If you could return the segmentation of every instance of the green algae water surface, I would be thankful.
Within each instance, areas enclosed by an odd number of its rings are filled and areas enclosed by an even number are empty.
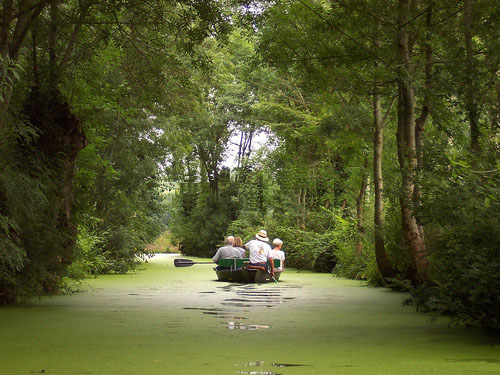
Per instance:
[[[500,348],[492,339],[475,332],[457,328],[449,328],[446,321],[430,322],[429,317],[401,306],[402,295],[385,290],[362,287],[359,282],[333,278],[328,274],[299,273],[289,269],[283,273],[279,284],[246,285],[218,282],[210,265],[198,265],[188,268],[174,268],[173,256],[161,254],[148,261],[141,271],[125,275],[108,275],[89,281],[85,291],[74,295],[50,297],[32,301],[29,306],[0,308],[0,375],[44,374],[155,375],[182,374],[217,375],[255,374],[259,375],[332,374],[441,374],[500,374]]]

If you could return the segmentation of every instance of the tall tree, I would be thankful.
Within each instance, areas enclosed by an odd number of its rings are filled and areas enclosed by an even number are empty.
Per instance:
[[[400,200],[403,229],[406,243],[415,263],[418,276],[421,280],[426,279],[428,263],[422,229],[418,224],[415,211],[414,200],[417,165],[416,131],[415,112],[416,104],[414,86],[414,66],[412,62],[411,27],[410,29],[412,14],[410,0],[399,0],[397,6],[397,23],[398,29],[396,45],[397,78],[398,86],[398,157],[402,174],[402,191]]]

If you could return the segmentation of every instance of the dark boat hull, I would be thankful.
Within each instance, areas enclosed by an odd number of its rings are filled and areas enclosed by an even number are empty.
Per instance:
[[[244,283],[259,283],[272,282],[273,280],[268,272],[262,270],[252,269],[225,270],[220,270],[214,269],[216,271],[217,275],[219,281],[224,281]],[[275,272],[275,279],[278,280],[281,272]]]

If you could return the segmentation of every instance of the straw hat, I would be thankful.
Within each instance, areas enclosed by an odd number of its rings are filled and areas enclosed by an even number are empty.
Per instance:
[[[256,238],[263,241],[269,241],[269,239],[267,237],[267,232],[264,230],[260,230],[259,233],[256,234]]]

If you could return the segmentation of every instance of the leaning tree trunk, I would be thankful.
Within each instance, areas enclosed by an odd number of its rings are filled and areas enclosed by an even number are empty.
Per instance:
[[[30,93],[25,103],[24,112],[28,120],[37,131],[39,135],[34,143],[22,146],[25,157],[26,168],[30,168],[30,160],[42,161],[46,174],[51,176],[52,180],[47,189],[46,197],[49,201],[47,206],[49,211],[44,215],[46,221],[43,225],[47,232],[43,233],[43,237],[57,239],[55,249],[46,249],[47,256],[43,258],[46,264],[40,265],[47,270],[50,277],[44,282],[44,290],[50,292],[54,290],[59,277],[66,266],[72,262],[77,233],[76,227],[72,219],[71,210],[73,199],[72,189],[75,170],[75,160],[78,154],[86,145],[87,141],[83,131],[81,120],[71,113],[69,106],[63,99],[61,94],[55,90],[44,91],[34,87]]]
[[[417,274],[415,282],[421,282],[427,279],[428,260],[422,234],[419,227],[415,213],[414,201],[416,173],[418,164],[417,158],[415,130],[416,126],[415,117],[415,98],[412,77],[412,68],[410,54],[408,26],[409,22],[410,0],[398,0],[398,27],[397,52],[398,112],[398,131],[397,135],[398,145],[398,155],[402,176],[402,189],[400,201],[404,238],[409,251],[412,256]]]

